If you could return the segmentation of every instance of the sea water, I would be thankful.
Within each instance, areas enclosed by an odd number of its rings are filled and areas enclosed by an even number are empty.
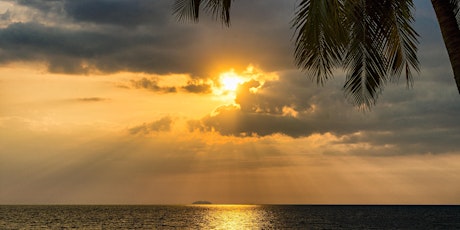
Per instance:
[[[175,205],[171,206],[155,205],[136,206],[131,205],[3,205],[0,208],[0,229],[460,229],[460,206],[437,206],[361,205]]]

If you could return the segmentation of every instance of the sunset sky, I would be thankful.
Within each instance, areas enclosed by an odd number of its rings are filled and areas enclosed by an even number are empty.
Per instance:
[[[198,24],[178,22],[172,14],[173,0],[1,0],[0,5],[0,204],[188,204],[200,199],[219,203],[380,204],[460,204],[460,99],[430,0],[416,0],[415,27],[420,35],[419,57],[422,71],[415,78],[413,88],[407,90],[404,78],[395,84],[388,84],[374,107],[369,111],[358,110],[343,96],[344,72],[337,70],[333,79],[323,86],[318,86],[293,65],[293,30],[290,23],[295,12],[296,0],[233,1],[231,25],[229,29],[203,14]]]

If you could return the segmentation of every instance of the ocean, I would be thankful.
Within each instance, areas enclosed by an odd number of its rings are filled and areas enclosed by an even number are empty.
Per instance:
[[[454,206],[396,205],[0,205],[0,229],[460,229],[460,206]]]

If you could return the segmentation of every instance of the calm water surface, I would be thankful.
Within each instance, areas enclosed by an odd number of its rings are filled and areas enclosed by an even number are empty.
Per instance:
[[[2,205],[0,209],[0,229],[460,229],[460,206],[352,206],[308,205],[201,205],[179,206],[83,206],[74,205],[68,206],[63,205],[37,206],[14,206]]]

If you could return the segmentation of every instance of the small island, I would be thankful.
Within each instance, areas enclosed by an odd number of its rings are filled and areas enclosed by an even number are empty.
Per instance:
[[[191,204],[211,204],[213,203],[209,201],[199,200],[201,201],[196,201]]]

